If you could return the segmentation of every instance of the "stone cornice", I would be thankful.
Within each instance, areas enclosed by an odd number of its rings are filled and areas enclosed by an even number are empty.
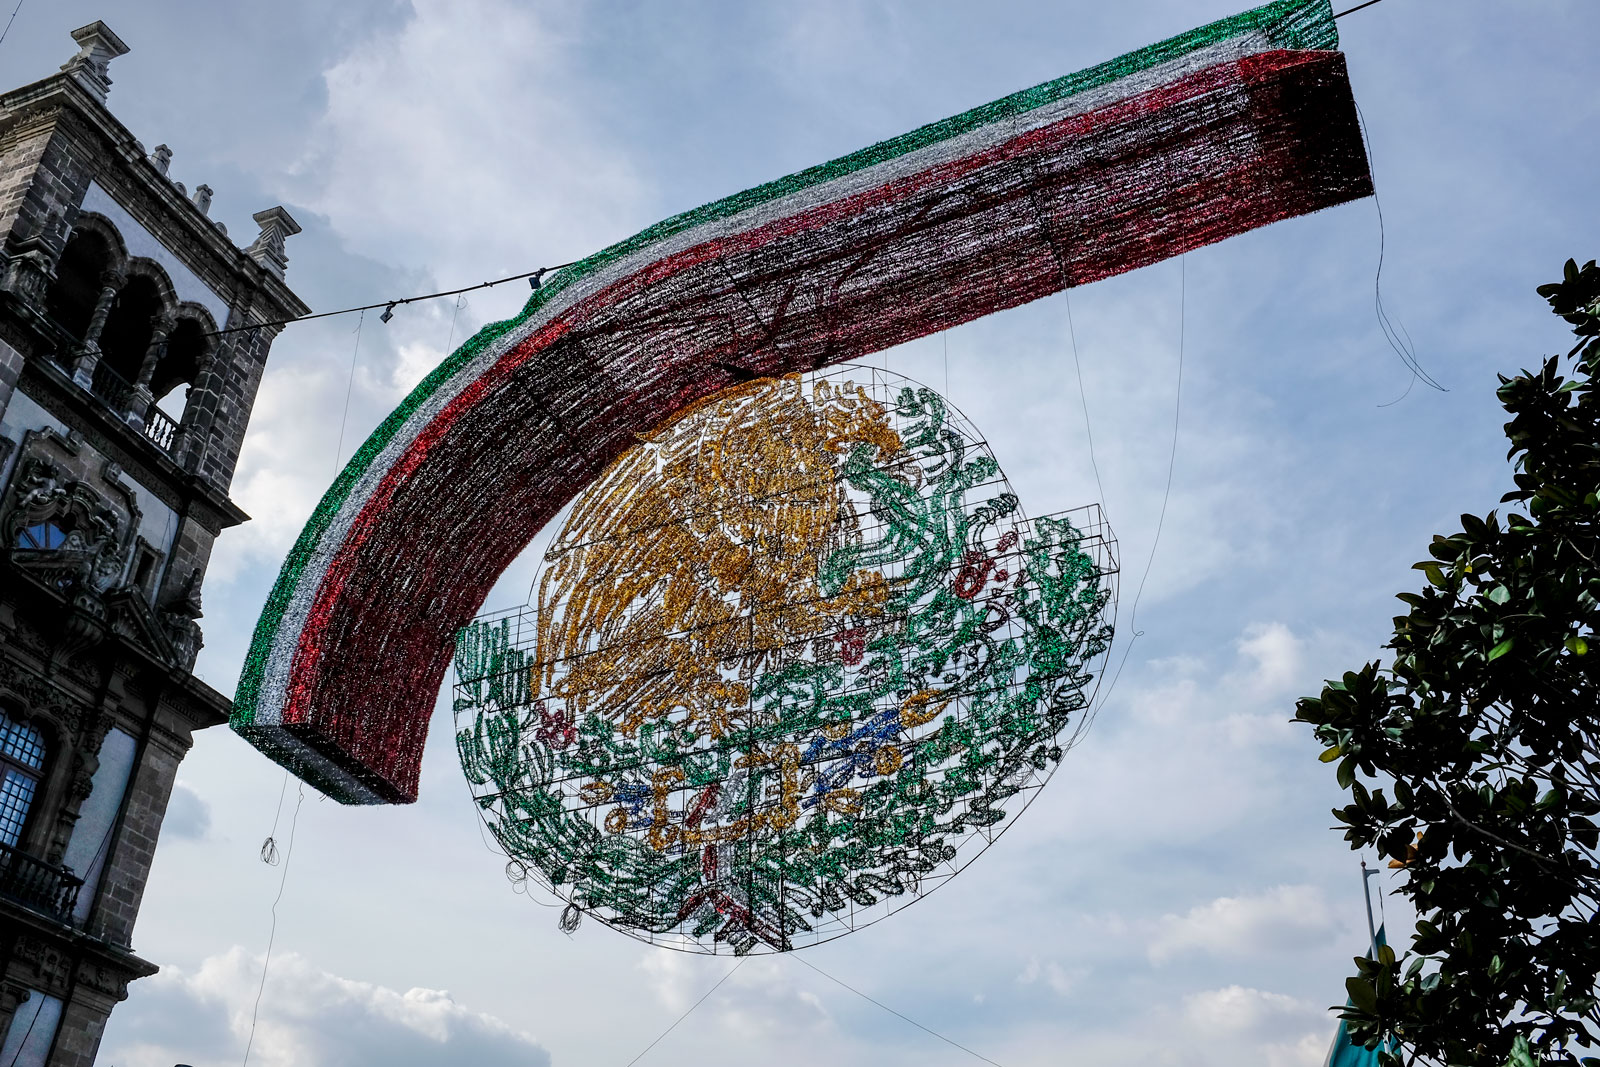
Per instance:
[[[189,246],[171,249],[198,275],[209,282],[231,305],[243,290],[254,291],[256,305],[267,304],[259,318],[263,321],[306,315],[310,309],[284,282],[254,261],[147,159],[145,150],[135,136],[69,74],[61,73],[0,95],[0,115],[6,121],[54,121],[69,135],[97,137],[102,151],[85,153],[86,158],[114,159],[121,165],[91,175],[149,230],[167,236],[181,231]],[[71,115],[71,125],[60,123],[62,115]]]

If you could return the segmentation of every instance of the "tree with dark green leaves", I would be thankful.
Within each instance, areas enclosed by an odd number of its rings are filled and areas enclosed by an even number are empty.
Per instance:
[[[1388,667],[1372,662],[1298,703],[1296,719],[1310,724],[1351,803],[1334,812],[1352,849],[1373,848],[1402,868],[1399,888],[1420,916],[1409,950],[1357,961],[1344,1016],[1356,1041],[1373,1048],[1393,1036],[1404,1051],[1379,1055],[1385,1065],[1415,1062],[1463,1067],[1600,1064],[1599,1004],[1600,945],[1600,424],[1600,267],[1567,262],[1562,280],[1537,289],[1580,338],[1572,352],[1500,381],[1516,489],[1504,496],[1505,512],[1462,516],[1459,532],[1433,538],[1428,559],[1415,565],[1427,581],[1420,592],[1398,594],[1408,612],[1395,618]]]

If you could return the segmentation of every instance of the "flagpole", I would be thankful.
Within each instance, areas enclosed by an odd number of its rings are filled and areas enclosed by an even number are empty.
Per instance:
[[[1361,864],[1363,892],[1366,907],[1366,912],[1369,930],[1369,939],[1371,958],[1376,960],[1378,956],[1378,950],[1369,883],[1370,878],[1380,873],[1378,869],[1369,869],[1363,857]]]

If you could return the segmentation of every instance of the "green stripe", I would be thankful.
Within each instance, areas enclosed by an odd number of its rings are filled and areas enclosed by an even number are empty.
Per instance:
[[[1090,68],[1011,95],[821,165],[815,166],[662,221],[630,238],[594,254],[561,271],[531,297],[517,317],[487,325],[433,370],[371,434],[324,496],[285,561],[256,628],[236,693],[233,723],[237,726],[253,722],[265,658],[283,613],[318,542],[369,465],[427,399],[490,344],[534,315],[546,302],[577,281],[652,244],[698,226],[724,219],[761,205],[1101,86],[1172,60],[1204,47],[1254,32],[1263,32],[1278,48],[1310,50],[1336,50],[1338,41],[1330,0],[1277,0],[1266,5],[1198,28]]]

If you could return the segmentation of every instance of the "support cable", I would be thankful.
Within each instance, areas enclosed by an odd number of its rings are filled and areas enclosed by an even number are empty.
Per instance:
[[[335,456],[334,470],[337,475],[342,454],[342,446],[346,430],[361,337],[361,333],[364,322],[364,309],[355,330],[355,339],[351,362],[346,394]]]
[[[1002,1067],[997,1062],[935,1031],[826,972],[797,954],[789,953],[791,957],[812,970],[856,995],[928,1034],[944,1042],[993,1067]]]
[[[2,43],[9,32],[23,4],[24,0],[18,0],[16,6],[6,24],[3,31],[0,31],[0,43]]]
[[[529,279],[535,290],[541,286],[543,275],[575,265],[576,261],[540,268],[534,270],[451,290],[400,298],[354,307],[325,312],[313,313],[292,318],[249,324],[212,331],[206,336],[218,336],[273,327],[280,327],[299,322],[373,310],[384,309],[386,315],[398,306],[449,296],[454,296],[518,280]]]
[[[1367,1],[1356,6],[1337,13],[1333,16],[1336,19],[1341,18],[1353,13],[1381,2],[1381,0],[1365,0]]]
[[[303,781],[298,788],[298,796],[291,822],[288,845],[285,853],[278,892],[271,907],[271,921],[267,946],[263,962],[262,973],[252,1012],[251,1024],[242,1066],[247,1067],[257,1025],[260,1004],[267,978],[277,925],[277,908],[283,897],[294,844],[299,812],[305,796]]]
[[[628,1062],[627,1067],[633,1067],[661,1041],[698,1008],[739,969],[749,957],[741,957],[729,971],[700,998],[684,1012],[641,1052]]]
[[[1180,255],[1180,329],[1172,435],[1167,479],[1155,534],[1145,568],[1136,591],[1129,619],[1130,638],[1116,672],[1104,694],[1097,702],[1097,708],[1089,717],[1090,726],[1099,709],[1104,707],[1115,688],[1134,645],[1143,632],[1136,628],[1137,611],[1159,544],[1172,489],[1180,424],[1183,371],[1185,351],[1186,317],[1186,255]]]

